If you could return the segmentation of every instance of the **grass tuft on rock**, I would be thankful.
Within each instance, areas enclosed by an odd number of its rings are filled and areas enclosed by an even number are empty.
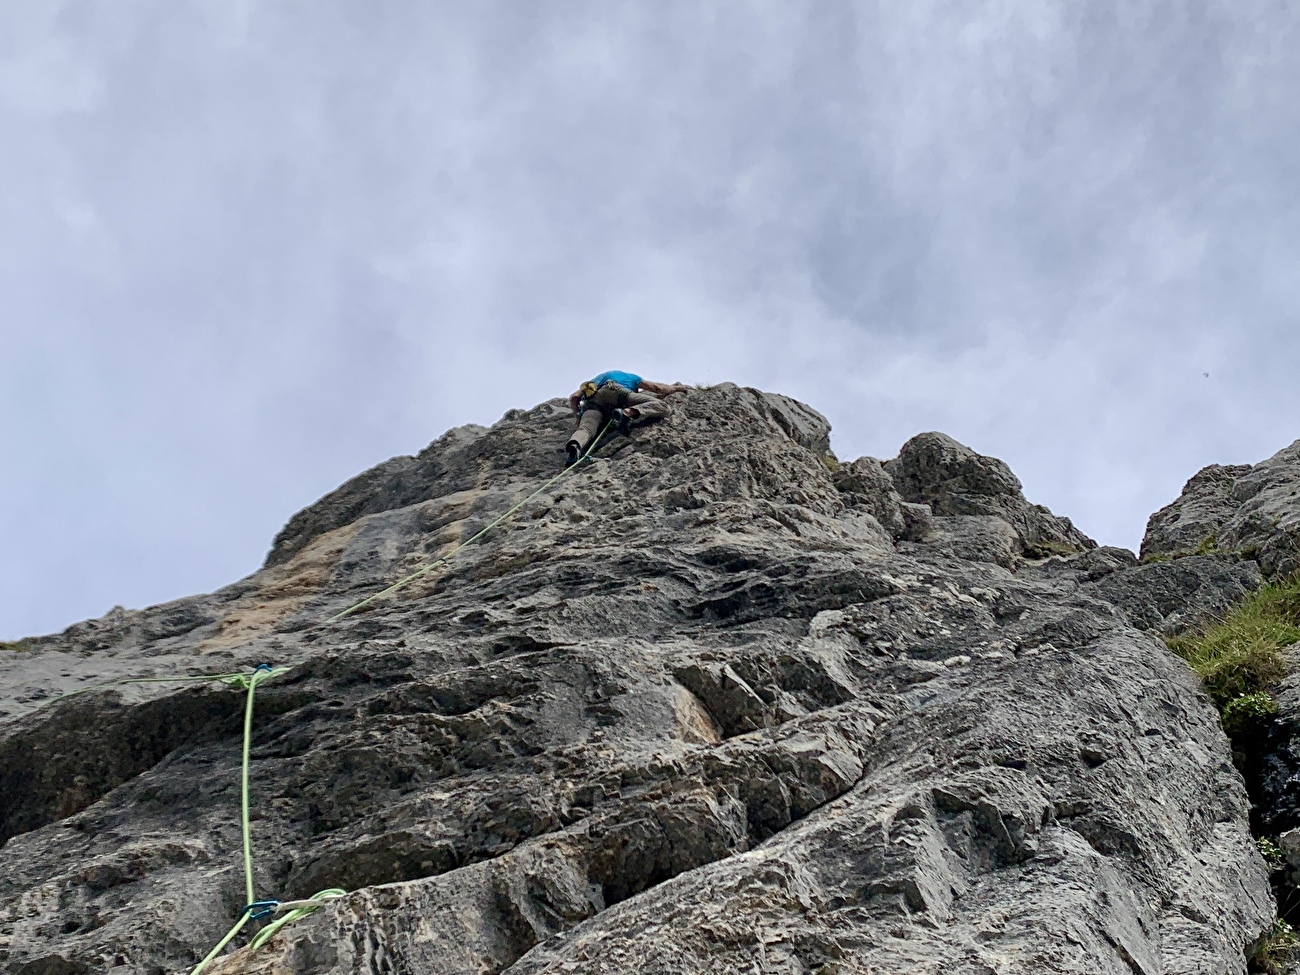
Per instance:
[[[1055,556],[1066,558],[1079,554],[1080,549],[1067,543],[1051,539],[1042,539],[1027,544],[1025,548],[1025,555],[1032,559],[1043,559]]]
[[[1260,726],[1278,713],[1278,703],[1267,690],[1232,698],[1221,710],[1221,723],[1225,731],[1230,735],[1235,735]]]
[[[1300,946],[1300,939],[1291,925],[1279,918],[1257,946],[1248,962],[1248,971],[1262,975],[1283,975],[1290,967],[1290,963]]]
[[[1280,650],[1300,640],[1300,578],[1299,574],[1283,581],[1266,584],[1221,619],[1199,633],[1174,636],[1167,640],[1170,649],[1188,661],[1221,711],[1233,706],[1245,717],[1265,706],[1256,695],[1265,694],[1287,674]],[[1244,698],[1254,698],[1239,704],[1234,702]]]
[[[1274,839],[1269,837],[1258,837],[1255,843],[1261,855],[1270,869],[1281,869],[1285,864],[1285,857],[1284,852]]]

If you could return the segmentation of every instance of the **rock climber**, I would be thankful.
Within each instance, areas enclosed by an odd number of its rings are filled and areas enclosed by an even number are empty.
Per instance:
[[[671,413],[669,405],[659,398],[686,391],[690,388],[682,383],[663,384],[646,380],[635,374],[619,371],[607,371],[582,384],[569,398],[570,409],[579,417],[578,427],[566,445],[566,467],[576,462],[607,422],[614,421],[620,433],[626,435],[630,426],[665,417]]]

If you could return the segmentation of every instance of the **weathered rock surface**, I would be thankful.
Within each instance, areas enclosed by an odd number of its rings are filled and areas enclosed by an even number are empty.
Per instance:
[[[1145,573],[1144,585],[1131,585],[1128,579],[1111,587],[1106,596],[1126,610],[1135,623],[1167,634],[1198,627],[1225,613],[1232,603],[1267,579],[1282,579],[1300,570],[1300,444],[1299,440],[1258,465],[1208,466],[1188,481],[1179,498],[1151,517],[1142,547],[1145,566],[1131,574],[1134,583]],[[1281,915],[1293,924],[1300,924],[1300,644],[1282,654],[1289,674],[1274,691],[1277,714],[1254,717],[1234,729],[1234,761],[1244,774],[1250,800],[1254,834],[1279,846],[1283,857],[1271,876]],[[1285,971],[1300,972],[1300,959],[1292,955]]]
[[[914,437],[893,461],[833,462],[825,420],[794,400],[727,385],[684,395],[667,421],[615,440],[515,519],[399,594],[332,625],[328,617],[465,540],[555,472],[571,422],[559,401],[512,413],[491,429],[463,428],[355,479],[290,520],[260,572],[218,593],[84,623],[0,657],[0,839],[0,960],[12,973],[184,971],[223,935],[244,906],[238,811],[242,694],[220,685],[135,684],[54,700],[56,694],[115,678],[229,672],[267,661],[292,669],[259,688],[252,756],[256,875],[260,896],[299,897],[333,885],[355,892],[285,929],[258,952],[233,951],[210,971],[285,973],[639,972],[648,973],[1235,973],[1274,915],[1265,869],[1248,832],[1246,796],[1215,713],[1189,671],[1148,631],[1171,632],[1258,579],[1232,558],[1142,567],[1124,550],[1098,548],[1064,519],[1026,501],[1010,469],[937,433]]]
[[[931,432],[918,435],[904,444],[898,457],[888,462],[886,469],[904,500],[928,505],[935,515],[991,517],[1011,528],[1008,538],[1016,554],[1037,558],[1052,554],[1065,555],[1095,547],[1095,543],[1077,530],[1067,518],[1056,517],[1043,506],[1030,504],[1023,496],[1021,483],[1003,461],[982,456],[944,434]]]
[[[1167,636],[1195,629],[1223,615],[1234,605],[1261,585],[1263,580],[1259,566],[1254,561],[1212,556],[1189,556],[1175,561],[1138,565],[1127,571],[1110,575],[1098,581],[1092,588],[1098,595],[1124,610],[1135,626]]]
[[[1179,498],[1150,517],[1142,549],[1143,558],[1178,555],[1200,551],[1232,552],[1257,561],[1265,573],[1286,575],[1300,570],[1300,439],[1256,466],[1208,466],[1188,481]]]

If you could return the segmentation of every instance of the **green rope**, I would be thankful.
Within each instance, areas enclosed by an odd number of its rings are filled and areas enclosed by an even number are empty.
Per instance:
[[[256,670],[246,681],[248,690],[245,712],[242,757],[241,784],[241,819],[243,839],[243,852],[246,886],[246,904],[252,904],[255,900],[251,844],[251,836],[249,802],[249,771],[252,723],[256,685],[262,680],[274,676],[275,672],[269,668]]]
[[[246,904],[252,904],[255,899],[251,850],[251,835],[249,809],[249,771],[251,734],[255,692],[258,683],[288,669],[283,667],[278,670],[263,667],[256,670],[250,675],[239,674],[223,675],[220,679],[229,684],[247,686],[247,696],[244,723],[241,782],[241,818],[246,889]],[[245,907],[236,923],[214,948],[192,971],[191,975],[198,975],[225,947],[243,927],[250,917],[249,911]]]
[[[347,895],[347,891],[337,888],[332,888],[315,893],[309,900],[322,902],[314,906],[303,905],[292,909],[282,917],[272,922],[254,936],[250,943],[250,950],[255,950],[272,937],[282,927],[310,914],[329,900]]]
[[[239,920],[198,965],[192,970],[191,975],[198,975],[226,946],[238,933],[249,919],[249,915],[246,910],[241,913]]]
[[[248,689],[244,717],[241,771],[241,825],[246,895],[246,906],[231,929],[192,971],[190,975],[199,975],[239,933],[252,915],[251,911],[256,904],[252,856],[250,816],[250,755],[255,693],[258,684],[288,671],[288,667],[272,668],[263,664],[251,674],[235,674],[217,675],[206,678],[176,678],[176,680],[218,680]],[[313,912],[330,900],[348,894],[344,889],[333,888],[315,893],[309,900],[321,902],[315,905],[295,901],[290,911],[259,932],[250,942],[250,950],[255,950],[267,941],[281,928]],[[139,680],[167,680],[161,678]]]
[[[241,673],[157,678],[129,678],[72,691],[56,699],[126,684],[159,682],[216,681],[246,687],[248,692],[245,710],[241,776],[241,818],[246,895],[246,906],[231,929],[192,971],[190,975],[199,975],[239,933],[250,918],[255,899],[252,859],[249,799],[249,773],[252,721],[255,691],[258,683],[282,673],[289,668],[272,669],[263,665],[250,675]],[[547,481],[467,540],[436,560],[395,583],[330,617],[326,622],[335,622],[371,603],[402,588],[446,561],[499,525],[589,459],[592,452],[613,423],[612,417],[575,462]],[[283,927],[315,911],[327,901],[348,894],[343,889],[331,888],[314,894],[309,900],[320,901],[320,906],[298,902],[283,916],[270,923],[251,940],[250,949],[257,949]]]
[[[436,560],[380,591],[328,618],[327,623],[335,622],[371,603],[402,588],[451,558],[464,548],[479,539],[586,461],[595,447],[614,422],[612,416],[575,463],[564,469],[470,538]]]
[[[249,802],[249,775],[252,723],[256,687],[260,682],[286,672],[288,667],[274,668],[262,664],[251,674],[237,673],[172,677],[129,678],[72,691],[56,699],[127,684],[162,682],[206,682],[217,681],[247,688],[244,721],[241,772],[241,824],[246,895],[246,906],[233,926],[209,953],[191,970],[191,975],[199,975],[241,931],[250,918],[255,904]],[[425,574],[486,534],[589,459],[592,452],[614,421],[611,417],[576,462],[563,470],[467,540],[433,562],[384,589],[329,618],[326,622],[334,622],[381,598],[398,590]],[[256,950],[285,926],[313,912],[330,900],[347,895],[347,890],[332,888],[317,893],[307,900],[284,903],[261,902],[272,906],[268,913],[283,909],[287,912],[257,933],[250,942],[249,950]]]

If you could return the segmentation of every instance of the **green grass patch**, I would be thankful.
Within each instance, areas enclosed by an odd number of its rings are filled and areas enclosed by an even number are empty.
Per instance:
[[[1237,753],[1258,750],[1279,707],[1272,691],[1289,672],[1281,650],[1300,641],[1300,573],[1287,579],[1269,582],[1201,632],[1166,638],[1169,648],[1189,662],[1220,711],[1223,729],[1233,740],[1234,761],[1252,763],[1248,753],[1242,760]],[[1247,972],[1263,975],[1285,975],[1300,955],[1300,936],[1287,921],[1279,917],[1259,941],[1248,959]],[[1274,877],[1286,862],[1283,851],[1273,837],[1259,837],[1255,842]],[[1209,550],[1210,538],[1200,546]]]
[[[1188,661],[1221,711],[1233,705],[1242,717],[1265,706],[1259,698],[1237,705],[1232,704],[1238,699],[1266,693],[1288,673],[1279,651],[1300,639],[1300,575],[1284,581],[1266,584],[1221,619],[1200,633],[1179,635],[1166,639],[1170,649]]]
[[[1285,863],[1285,857],[1284,852],[1278,844],[1270,837],[1260,837],[1256,839],[1256,844],[1263,858],[1270,869],[1280,869]]]
[[[1041,559],[1056,556],[1067,558],[1079,554],[1081,550],[1077,547],[1064,542],[1050,539],[1043,539],[1038,541],[1025,544],[1025,555],[1032,559]]]
[[[0,641],[0,651],[19,651],[23,649],[22,641],[10,642]]]
[[[1278,713],[1278,703],[1269,691],[1261,691],[1256,693],[1241,695],[1230,700],[1221,709],[1221,723],[1225,731],[1230,735],[1246,732],[1253,728],[1258,728]]]
[[[1253,545],[1245,546],[1235,551],[1223,550],[1219,548],[1217,533],[1211,533],[1201,540],[1195,549],[1176,549],[1165,552],[1148,554],[1140,558],[1140,563],[1145,565],[1170,562],[1194,556],[1223,555],[1245,560],[1256,560],[1260,549]]]
[[[1300,938],[1290,924],[1279,918],[1260,942],[1248,962],[1248,972],[1264,975],[1282,975],[1289,968],[1288,963],[1300,947]]]

